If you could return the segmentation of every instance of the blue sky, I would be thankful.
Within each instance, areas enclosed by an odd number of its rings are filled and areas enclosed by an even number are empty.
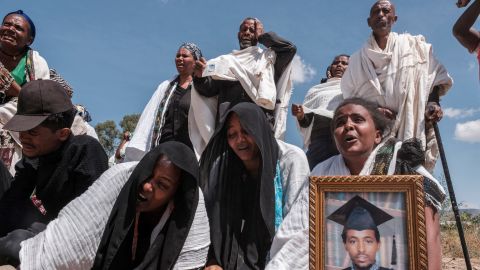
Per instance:
[[[174,56],[179,45],[185,41],[192,41],[198,44],[208,59],[238,48],[236,33],[243,18],[248,16],[261,18],[266,31],[273,31],[297,44],[299,58],[295,59],[296,81],[292,102],[302,102],[306,91],[320,80],[334,55],[342,53],[351,54],[362,46],[370,33],[366,20],[373,0],[321,1],[317,0],[293,1],[280,0],[272,1],[189,0],[97,1],[53,1],[19,0],[1,2],[3,14],[18,9],[23,9],[37,25],[37,37],[33,46],[52,66],[69,81],[74,89],[74,102],[86,105],[93,118],[93,124],[110,119],[118,121],[126,114],[141,112],[144,106],[159,83],[175,75]],[[448,115],[439,123],[458,201],[480,208],[480,183],[478,173],[475,169],[480,165],[480,109],[479,72],[476,58],[459,45],[451,34],[451,27],[463,10],[456,8],[455,1],[439,0],[404,0],[396,2],[398,21],[394,27],[395,31],[424,35],[433,46],[436,55],[449,71],[455,82],[453,87],[441,102]],[[301,138],[290,116],[286,141],[301,146]],[[441,173],[437,165],[436,174]]]

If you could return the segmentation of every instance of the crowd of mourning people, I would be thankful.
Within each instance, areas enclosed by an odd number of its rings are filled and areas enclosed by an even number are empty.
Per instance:
[[[308,90],[303,103],[289,105],[292,91],[291,64],[297,49],[294,43],[271,31],[266,32],[260,19],[248,17],[241,22],[238,32],[239,49],[207,61],[198,46],[191,42],[183,43],[173,55],[178,75],[160,83],[143,110],[133,134],[126,132],[115,155],[116,164],[109,167],[108,158],[89,122],[91,118],[85,106],[72,104],[73,89],[32,47],[36,32],[34,21],[21,10],[6,14],[0,27],[0,269],[309,269],[309,176],[420,174],[424,176],[426,235],[429,270],[441,269],[441,257],[439,211],[446,196],[444,189],[431,173],[439,156],[433,125],[442,119],[440,100],[454,83],[446,69],[432,53],[432,47],[422,35],[399,34],[392,31],[397,18],[394,2],[379,0],[371,6],[367,21],[372,33],[363,47],[349,55],[339,52],[326,69],[326,78]],[[375,259],[376,251],[358,260],[358,248],[350,246],[349,235],[359,231],[372,233],[376,247],[380,245],[377,226],[391,218],[362,198],[354,198],[346,204],[341,218],[332,214],[330,219],[344,226],[342,237],[350,258],[341,267],[347,269],[388,269]],[[474,0],[454,25],[453,33],[463,46],[480,56],[480,33],[472,27],[480,12],[480,0]],[[288,109],[294,116],[303,139],[305,151],[284,141]],[[458,0],[459,8],[468,5],[469,0]]]

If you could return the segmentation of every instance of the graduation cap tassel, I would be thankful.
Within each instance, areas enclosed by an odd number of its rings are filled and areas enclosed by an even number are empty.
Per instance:
[[[391,264],[392,265],[396,265],[397,263],[397,253],[396,244],[395,235],[393,235],[392,251]]]
[[[467,270],[471,270],[472,268],[469,255],[468,250],[465,239],[463,227],[461,221],[457,203],[454,191],[453,186],[448,167],[442,141],[437,123],[433,123],[436,139],[440,154],[442,165],[444,172],[448,189],[450,200],[452,205],[452,209],[455,217],[457,228],[459,235],[463,253]]]

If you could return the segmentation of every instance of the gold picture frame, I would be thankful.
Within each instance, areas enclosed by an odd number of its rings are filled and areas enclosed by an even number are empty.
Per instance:
[[[386,198],[394,198],[394,202],[388,202],[388,205],[404,205],[403,210],[391,210],[399,213],[399,220],[389,227],[399,227],[398,232],[403,231],[403,237],[397,240],[405,252],[399,251],[403,259],[402,266],[394,269],[414,269],[418,270],[427,269],[427,253],[425,219],[425,199],[423,187],[423,177],[418,175],[403,175],[399,176],[310,176],[309,211],[309,248],[309,263],[310,269],[320,270],[335,269],[344,269],[349,257],[336,258],[335,252],[345,252],[345,248],[340,238],[340,242],[328,239],[332,235],[338,238],[338,227],[331,233],[327,232],[328,228],[341,225],[332,225],[332,220],[327,224],[327,217],[332,208],[336,208],[340,201],[336,197],[351,197],[359,194],[365,197]],[[391,245],[391,251],[395,246],[395,259],[397,255],[397,245],[394,239]],[[334,266],[330,261],[341,261],[344,265]],[[375,206],[382,208],[382,202]],[[399,226],[394,224],[404,224]],[[327,240],[329,246],[327,250]]]

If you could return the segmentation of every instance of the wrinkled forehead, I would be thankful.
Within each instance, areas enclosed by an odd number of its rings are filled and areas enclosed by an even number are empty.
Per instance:
[[[5,16],[2,22],[9,21],[13,21],[17,23],[26,24],[29,28],[30,26],[27,20],[22,16],[18,14],[10,14],[6,16]]]
[[[344,61],[348,62],[349,58],[349,56],[345,55],[338,55],[340,56],[336,56],[333,60],[332,63],[335,63],[337,61]]]
[[[371,15],[373,11],[379,9],[386,7],[388,7],[392,9],[395,14],[395,5],[391,2],[388,0],[381,0],[376,2],[371,6],[370,13]]]
[[[247,18],[243,20],[239,27],[239,29],[240,31],[245,24],[246,27],[255,26],[255,19],[251,18]]]

